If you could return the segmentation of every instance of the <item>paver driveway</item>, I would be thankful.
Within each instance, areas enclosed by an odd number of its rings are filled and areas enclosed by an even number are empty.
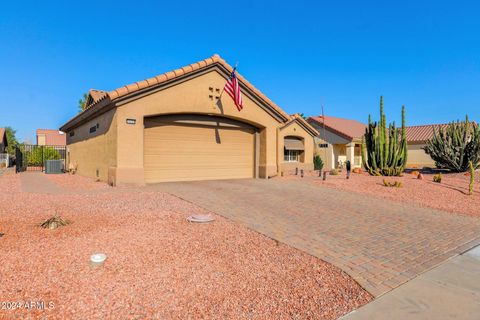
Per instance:
[[[316,256],[343,269],[374,296],[378,296],[394,288],[445,260],[480,243],[480,219],[423,208],[309,184],[305,181],[275,179],[271,180],[239,180],[166,183],[147,187],[168,192],[238,222],[242,223],[259,232]]]

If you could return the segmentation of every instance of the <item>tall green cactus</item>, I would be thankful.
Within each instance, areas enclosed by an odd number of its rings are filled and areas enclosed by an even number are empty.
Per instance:
[[[370,115],[369,116],[366,132],[362,139],[362,159],[364,167],[371,175],[398,176],[404,171],[407,159],[407,147],[405,121],[405,107],[402,105],[402,125],[401,130],[397,128],[394,121],[387,127],[386,117],[384,111],[383,95],[380,99],[380,118],[379,122],[372,122]]]
[[[469,189],[469,195],[472,195],[473,193],[474,184],[475,174],[475,170],[472,161],[469,161],[470,176]]]
[[[474,122],[470,122],[467,115],[464,122],[452,122],[446,127],[433,128],[434,134],[432,139],[427,142],[424,148],[425,152],[433,159],[438,167],[446,168],[458,172],[466,172],[469,168],[469,161],[472,161],[474,169],[480,167],[480,130],[478,125]]]

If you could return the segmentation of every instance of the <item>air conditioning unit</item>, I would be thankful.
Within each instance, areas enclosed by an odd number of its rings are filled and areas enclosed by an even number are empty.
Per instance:
[[[45,173],[48,174],[56,174],[63,173],[64,171],[64,165],[63,160],[47,160],[45,163]]]

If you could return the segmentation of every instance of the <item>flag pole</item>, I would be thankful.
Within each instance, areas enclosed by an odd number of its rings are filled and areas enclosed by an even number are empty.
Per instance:
[[[324,156],[325,162],[324,167],[327,163],[327,155],[328,143],[326,139],[325,123],[324,106],[322,102],[321,105],[322,116],[323,134],[323,139],[327,144],[327,148],[324,148]],[[324,178],[326,178],[325,172],[324,174]],[[333,159],[332,160],[333,162]]]

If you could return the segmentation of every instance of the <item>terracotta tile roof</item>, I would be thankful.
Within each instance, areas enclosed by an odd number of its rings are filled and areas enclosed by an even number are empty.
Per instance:
[[[326,128],[352,139],[361,138],[365,132],[366,125],[358,121],[325,116],[325,126]],[[449,124],[427,124],[429,125],[407,126],[406,128],[407,142],[424,142],[433,138],[433,128],[446,128]],[[306,120],[308,121],[313,121],[323,126],[322,116],[317,117],[311,117]],[[475,125],[475,122],[471,123]]]
[[[66,145],[66,134],[63,132],[58,130],[50,129],[36,129],[37,141],[38,144],[38,136],[41,135],[45,135],[45,145],[60,146]]]
[[[433,128],[437,129],[437,130],[441,128],[443,129],[447,128],[449,124],[427,124],[429,125],[407,126],[406,129],[407,141],[410,142],[425,142],[433,138]],[[471,122],[471,124],[476,125],[476,122]]]
[[[316,123],[321,126],[323,126],[323,119],[325,119],[325,128],[335,132],[349,139],[360,139],[365,133],[366,125],[358,121],[335,117],[327,116],[318,116],[316,117],[308,117],[307,121]]]
[[[93,106],[98,102],[107,98],[108,98],[112,101],[146,88],[157,86],[162,83],[180,76],[188,74],[200,69],[205,68],[216,63],[220,64],[228,70],[228,72],[232,72],[233,68],[224,60],[218,55],[216,54],[206,59],[157,76],[130,84],[108,92],[97,90],[90,90],[90,95],[92,99],[89,99],[90,104],[88,104],[86,110]],[[256,94],[286,119],[286,121],[291,117],[287,114],[264,94],[247,81],[244,77],[237,73],[237,78],[246,86]]]
[[[91,101],[87,101],[87,105],[92,105],[90,104],[96,103],[101,100],[102,100],[107,97],[108,93],[105,91],[94,89],[90,89],[89,92],[89,96],[92,98]]]

